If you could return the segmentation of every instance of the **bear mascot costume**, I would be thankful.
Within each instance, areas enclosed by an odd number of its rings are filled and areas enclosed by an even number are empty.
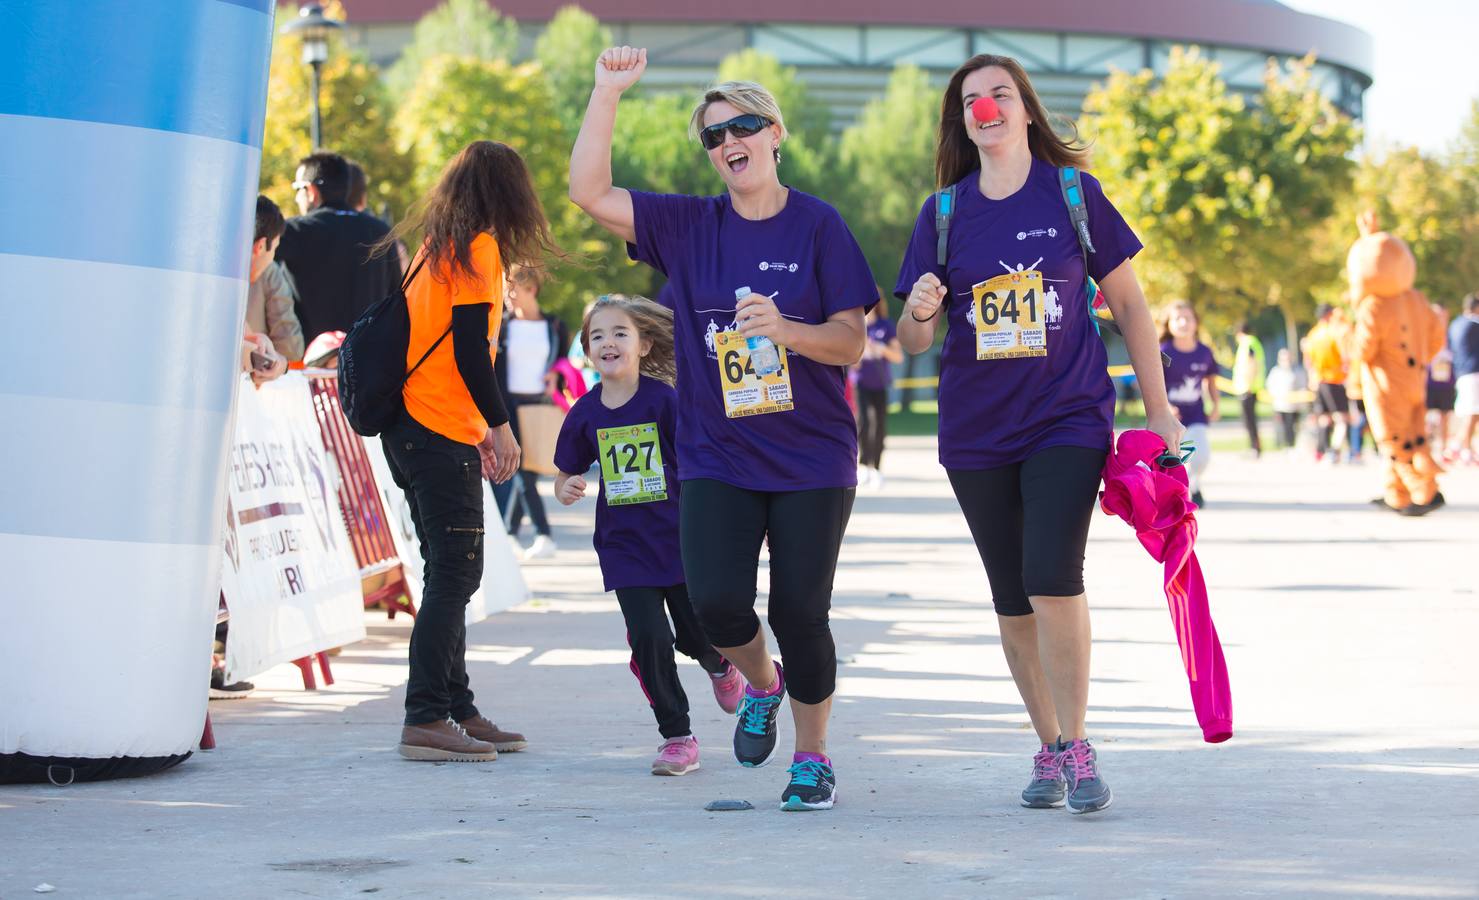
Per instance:
[[[1436,479],[1441,469],[1431,455],[1426,436],[1425,395],[1427,365],[1444,346],[1445,337],[1440,319],[1414,285],[1417,264],[1408,246],[1397,236],[1377,230],[1376,216],[1368,211],[1359,220],[1361,235],[1349,251],[1347,273],[1356,318],[1352,362],[1358,366],[1370,426],[1387,474],[1384,495],[1377,503],[1407,516],[1421,516],[1444,504]]]

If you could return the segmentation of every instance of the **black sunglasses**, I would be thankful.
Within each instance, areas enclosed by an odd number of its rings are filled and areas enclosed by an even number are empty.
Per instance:
[[[1157,464],[1165,468],[1170,468],[1184,465],[1195,452],[1195,446],[1190,442],[1182,442],[1180,446],[1181,453],[1177,454],[1166,451],[1156,458]]]
[[[700,140],[705,150],[712,150],[719,147],[724,143],[726,129],[737,138],[750,137],[774,123],[770,120],[757,114],[743,114],[727,120],[704,128],[700,131]]]

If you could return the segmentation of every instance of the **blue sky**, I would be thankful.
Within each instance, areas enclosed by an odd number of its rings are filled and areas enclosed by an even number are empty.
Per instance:
[[[1474,61],[1474,48],[1479,36],[1479,0],[1281,0],[1286,6],[1329,18],[1341,20],[1361,28],[1373,37],[1376,56],[1373,87],[1366,93],[1367,150],[1377,151],[1391,144],[1415,144],[1427,150],[1444,150],[1456,137],[1474,98],[1479,96],[1479,68]]]

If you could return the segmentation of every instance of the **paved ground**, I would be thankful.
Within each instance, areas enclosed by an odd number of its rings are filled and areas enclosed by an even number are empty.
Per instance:
[[[159,778],[74,787],[0,789],[0,898],[26,897],[43,881],[72,897],[426,897],[1095,896],[1479,896],[1479,694],[1472,647],[1479,632],[1479,469],[1451,475],[1449,509],[1409,521],[1368,509],[1375,471],[1220,455],[1209,474],[1201,549],[1235,690],[1238,736],[1222,746],[1200,744],[1155,568],[1118,520],[1096,520],[1088,560],[1096,642],[1090,728],[1118,800],[1111,811],[1088,819],[1016,806],[1034,746],[1003,661],[979,566],[928,440],[902,439],[887,455],[887,489],[860,498],[844,550],[833,614],[842,666],[832,748],[842,781],[833,813],[783,814],[776,809],[784,769],[740,770],[726,755],[731,723],[713,704],[700,669],[685,666],[706,768],[684,779],[653,779],[646,768],[659,740],[627,666],[617,605],[601,593],[588,540],[590,507],[556,513],[561,559],[525,569],[539,599],[474,627],[469,636],[473,682],[496,721],[529,733],[532,749],[482,766],[410,764],[395,755],[407,627],[372,618],[371,638],[336,659],[337,686],[312,695],[296,689],[293,670],[269,672],[254,699],[212,706],[220,747]],[[754,812],[711,814],[701,808],[712,798],[749,798]]]

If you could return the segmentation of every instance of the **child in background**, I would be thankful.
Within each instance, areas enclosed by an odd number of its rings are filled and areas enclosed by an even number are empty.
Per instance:
[[[1199,507],[1204,505],[1201,489],[1202,477],[1210,461],[1209,418],[1213,423],[1221,418],[1216,383],[1218,367],[1211,349],[1199,339],[1199,319],[1190,301],[1175,301],[1163,312],[1161,334],[1161,350],[1170,360],[1165,376],[1168,396],[1186,430],[1186,439],[1193,444],[1194,450],[1187,463],[1192,499]]]
[[[675,443],[677,394],[672,385],[676,372],[671,311],[643,298],[607,294],[588,309],[580,335],[585,354],[602,376],[594,388],[573,404],[556,442],[556,498],[567,507],[586,495],[587,485],[583,475],[595,462],[601,465],[594,542],[606,590],[615,592],[625,621],[632,654],[630,666],[651,705],[664,741],[652,766],[653,775],[682,776],[699,768],[699,749],[690,727],[689,704],[678,677],[674,646],[698,662],[710,676],[717,701],[726,713],[735,714],[744,684],[739,672],[714,649],[701,628],[686,591],[679,544],[679,489]]]
[[[1266,388],[1270,396],[1277,426],[1277,433],[1280,447],[1290,451],[1296,446],[1301,406],[1297,399],[1298,393],[1308,393],[1307,380],[1303,369],[1293,365],[1291,352],[1286,348],[1278,351],[1276,364],[1269,372],[1266,378]]]

